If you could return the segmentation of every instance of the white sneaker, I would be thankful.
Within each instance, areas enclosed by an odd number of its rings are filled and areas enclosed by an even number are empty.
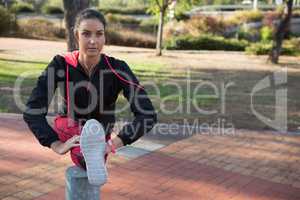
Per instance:
[[[103,127],[96,119],[91,119],[86,122],[82,129],[80,139],[80,143],[81,151],[83,155],[85,160],[88,179],[89,183],[93,185],[97,185],[99,186],[104,185],[107,181],[108,176],[104,158],[106,143],[105,136],[105,132]]]

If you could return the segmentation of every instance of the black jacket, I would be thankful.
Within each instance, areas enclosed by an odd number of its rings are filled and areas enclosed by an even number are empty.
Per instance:
[[[122,128],[118,135],[125,145],[133,143],[144,134],[151,130],[156,121],[156,114],[152,104],[145,91],[139,84],[138,80],[125,62],[102,54],[100,62],[95,67],[90,77],[85,72],[83,68],[78,61],[78,52],[73,52],[63,56],[59,55],[55,56],[40,76],[34,89],[26,105],[26,110],[23,114],[23,118],[41,145],[49,147],[53,142],[58,140],[58,136],[53,129],[48,123],[46,117],[49,105],[57,88],[62,92],[61,96],[65,99],[59,112],[60,115],[67,115],[67,97],[66,92],[69,92],[70,110],[70,116],[77,121],[85,121],[89,119],[96,119],[105,127],[106,134],[110,134],[115,122],[115,111],[116,101],[120,92],[123,91],[123,95],[128,101],[134,117],[133,121]],[[69,71],[69,91],[67,91],[66,75]],[[68,62],[68,71],[66,66]]]

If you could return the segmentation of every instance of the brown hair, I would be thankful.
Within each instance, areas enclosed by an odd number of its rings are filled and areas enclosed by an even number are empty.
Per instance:
[[[74,34],[77,31],[80,24],[83,20],[88,19],[96,19],[100,21],[103,25],[105,30],[106,25],[106,21],[104,15],[100,12],[96,10],[91,8],[89,8],[82,10],[76,17],[74,27]]]

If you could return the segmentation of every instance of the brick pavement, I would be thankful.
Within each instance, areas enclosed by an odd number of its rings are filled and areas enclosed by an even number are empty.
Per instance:
[[[177,200],[193,199],[204,200],[300,200],[300,137],[291,135],[281,135],[270,132],[259,132],[244,130],[237,130],[235,135],[227,136],[195,135],[187,139],[174,143],[154,152],[130,160],[121,156],[110,157],[109,164],[109,171],[110,175],[108,183],[101,189],[102,200],[125,200],[134,199],[138,200],[171,198]],[[71,163],[68,156],[60,156],[56,155],[46,148],[42,148],[36,141],[18,116],[6,117],[0,115],[0,200],[43,200],[64,199],[64,171]]]

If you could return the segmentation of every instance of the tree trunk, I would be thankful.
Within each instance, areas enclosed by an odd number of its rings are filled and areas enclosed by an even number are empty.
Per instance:
[[[258,10],[258,0],[253,0],[253,10]]]
[[[269,56],[269,60],[271,60],[271,62],[277,64],[279,60],[280,52],[281,54],[282,45],[284,37],[288,31],[290,22],[291,21],[293,2],[293,0],[288,0],[286,4],[287,4],[287,12],[283,16],[281,19],[276,32],[274,36],[273,42],[273,46]]]
[[[163,32],[164,16],[165,11],[164,9],[160,9],[160,15],[158,29],[157,35],[156,50],[156,54],[157,56],[161,56],[162,54],[162,38]]]
[[[82,10],[88,7],[89,7],[89,0],[63,0],[64,10],[64,16],[66,32],[67,45],[68,51],[72,51],[78,49],[74,34],[73,29],[75,22],[76,15]]]

